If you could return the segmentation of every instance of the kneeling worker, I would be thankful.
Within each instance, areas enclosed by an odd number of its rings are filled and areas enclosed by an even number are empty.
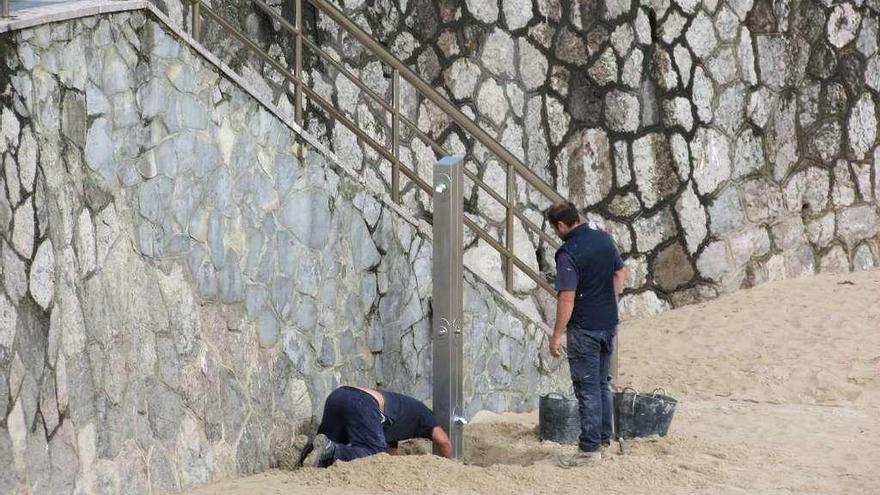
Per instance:
[[[326,399],[322,420],[317,434],[304,449],[301,457],[303,466],[326,467],[337,461],[348,461],[384,452],[394,455],[399,441],[414,438],[429,438],[443,457],[451,457],[452,449],[448,436],[438,424],[431,411],[418,400],[402,394],[359,387],[344,386],[336,389]]]

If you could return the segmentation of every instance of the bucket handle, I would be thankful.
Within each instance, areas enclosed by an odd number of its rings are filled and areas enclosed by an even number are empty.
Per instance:
[[[661,387],[658,387],[654,389],[652,393],[652,396],[656,397],[658,391],[661,391],[663,396],[668,396],[668,394],[665,388]]]
[[[628,386],[623,388],[620,392],[622,394],[626,394],[628,390],[629,391],[633,392],[633,396],[631,408],[634,412],[635,408],[635,404],[636,400],[639,395],[638,391],[631,387]]]

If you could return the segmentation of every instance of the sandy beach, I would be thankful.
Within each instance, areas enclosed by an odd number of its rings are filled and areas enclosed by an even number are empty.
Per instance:
[[[459,463],[426,455],[377,456],[324,469],[276,470],[250,477],[213,484],[186,493],[190,495],[264,495],[285,494],[356,495],[380,493],[485,494],[571,494],[596,493],[627,494],[867,494],[880,492],[880,271],[821,276],[771,283],[647,319],[624,322],[620,329],[621,357],[619,385],[645,390],[663,386],[680,403],[668,437],[626,441],[622,455],[617,448],[598,465],[566,470],[555,466],[555,457],[573,451],[573,447],[538,441],[537,414],[509,414],[479,413],[465,430],[465,462]],[[424,444],[411,444],[412,452],[424,451]]]

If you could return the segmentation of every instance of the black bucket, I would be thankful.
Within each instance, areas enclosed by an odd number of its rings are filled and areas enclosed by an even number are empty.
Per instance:
[[[618,438],[629,439],[627,438],[645,437],[653,435],[666,436],[676,409],[677,401],[666,395],[664,389],[655,389],[652,394],[640,394],[631,388],[627,388],[614,394],[615,426]],[[662,390],[662,394],[657,392]]]
[[[564,444],[577,444],[581,429],[577,400],[558,393],[550,393],[545,395],[541,395],[539,399],[539,429],[541,441],[551,441]]]

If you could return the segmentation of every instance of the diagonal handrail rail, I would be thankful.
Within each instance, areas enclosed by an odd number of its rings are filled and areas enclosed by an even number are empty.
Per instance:
[[[391,198],[400,203],[400,173],[410,180],[420,189],[428,193],[432,191],[431,186],[399,159],[401,127],[405,127],[437,153],[450,154],[400,110],[400,85],[401,79],[412,86],[416,92],[436,106],[456,124],[507,166],[505,192],[498,192],[488,185],[475,173],[465,168],[465,176],[505,208],[505,240],[501,242],[466,216],[465,223],[477,237],[501,254],[505,261],[505,288],[513,293],[514,269],[518,269],[548,292],[556,293],[545,277],[528,266],[514,251],[514,221],[518,220],[550,246],[556,247],[560,244],[524,214],[516,204],[516,178],[520,178],[551,202],[565,200],[561,195],[475,122],[327,0],[294,0],[294,23],[291,22],[262,0],[250,0],[254,5],[269,16],[295,38],[293,69],[282,64],[201,0],[191,0],[191,27],[193,38],[200,40],[202,32],[202,17],[210,18],[222,27],[225,33],[239,41],[293,85],[294,93],[294,120],[302,126],[305,96],[315,103],[391,164]],[[308,49],[330,65],[361,90],[369,100],[392,114],[391,150],[361,128],[341,110],[307,85],[303,77],[303,48]],[[392,68],[392,99],[390,103],[304,34],[303,26],[303,2],[308,2],[340,26],[374,56]]]

